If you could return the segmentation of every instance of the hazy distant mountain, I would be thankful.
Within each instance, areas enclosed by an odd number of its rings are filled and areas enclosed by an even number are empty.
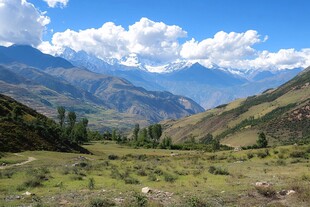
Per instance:
[[[118,78],[108,75],[97,74],[86,69],[74,67],[71,63],[59,57],[55,57],[41,53],[41,52],[29,46],[21,46],[15,45],[10,47],[1,47],[1,53],[5,54],[7,58],[0,60],[0,88],[0,92],[11,96],[22,102],[31,106],[47,115],[55,117],[55,107],[61,105],[85,115],[91,117],[91,123],[95,123],[98,125],[104,125],[111,120],[112,126],[125,127],[131,126],[136,122],[144,124],[153,123],[165,119],[172,118],[174,119],[200,112],[205,110],[191,99],[181,96],[176,96],[167,92],[148,91],[140,87],[135,86],[125,79]],[[23,55],[23,51],[28,54]]]
[[[269,88],[273,88],[278,86],[289,80],[299,73],[302,69],[299,68],[291,70],[242,70],[227,68],[221,68],[215,65],[211,68],[207,68],[198,63],[187,61],[179,61],[164,65],[151,65],[155,63],[150,63],[133,54],[120,60],[102,60],[83,51],[76,52],[67,47],[62,53],[58,55],[65,58],[74,64],[80,67],[84,67],[96,72],[104,74],[108,74],[124,78],[130,81],[134,84],[145,88],[149,90],[155,90],[168,91],[177,94],[189,97],[197,102],[205,108],[211,108],[233,100],[237,98],[244,97],[259,93]]]
[[[256,96],[252,96],[245,99],[240,99],[205,112],[178,120],[167,121],[163,122],[164,130],[164,136],[172,136],[176,142],[182,142],[194,137],[198,140],[204,137],[209,133],[218,138],[224,143],[234,146],[245,146],[255,144],[260,131],[266,134],[270,144],[294,143],[310,139],[310,67],[300,73],[291,80],[276,89],[266,91],[262,94]]]

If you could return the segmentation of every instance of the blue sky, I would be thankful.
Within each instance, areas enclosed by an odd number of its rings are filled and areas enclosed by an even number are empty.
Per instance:
[[[199,62],[207,66],[212,66],[213,63],[223,67],[248,68],[284,68],[305,67],[310,64],[310,23],[309,0],[153,0],[24,0],[24,4],[22,0],[0,0],[0,44],[4,45],[15,44],[29,44],[37,47],[46,53],[55,54],[65,47],[70,47],[76,51],[83,50],[102,59],[117,58],[123,58],[133,53],[156,64],[163,64],[181,59]],[[13,23],[6,22],[14,19]],[[14,15],[17,11],[20,15]]]
[[[200,41],[208,37],[212,37],[216,33],[222,30],[226,32],[243,32],[250,29],[258,31],[262,35],[268,35],[269,39],[262,48],[274,51],[284,48],[293,48],[298,49],[310,47],[310,0],[155,0],[93,0],[89,1],[81,0],[72,0],[63,8],[49,8],[47,4],[41,0],[30,0],[42,11],[47,11],[51,19],[51,23],[48,27],[56,32],[60,32],[69,29],[76,30],[101,27],[103,23],[111,21],[126,28],[142,18],[140,17],[146,17],[154,21],[164,22],[169,25],[177,25],[188,32],[188,36]],[[51,37],[50,33],[43,38],[47,39]],[[255,47],[259,48],[262,46],[258,45]]]

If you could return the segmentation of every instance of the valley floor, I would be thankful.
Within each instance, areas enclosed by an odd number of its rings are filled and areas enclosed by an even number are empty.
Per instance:
[[[309,206],[310,200],[310,166],[309,162],[310,146],[289,146],[265,149],[208,153],[193,151],[182,151],[151,149],[136,149],[118,145],[112,142],[96,142],[83,146],[94,153],[92,155],[39,151],[18,153],[23,156],[17,156],[11,153],[3,154],[0,163],[6,163],[6,169],[0,169],[0,206],[122,206]],[[28,157],[36,159],[23,165],[15,165],[27,161]],[[141,188],[147,192],[142,194]]]

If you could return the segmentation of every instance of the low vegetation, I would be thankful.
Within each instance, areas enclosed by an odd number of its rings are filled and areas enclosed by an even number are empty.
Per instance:
[[[63,205],[72,206],[206,206],[292,206],[306,206],[309,202],[309,162],[310,149],[309,145],[254,149],[236,151],[230,150],[214,152],[171,150],[155,148],[136,148],[125,145],[120,145],[113,141],[101,141],[89,143],[83,146],[94,154],[89,155],[41,151],[25,152],[19,154],[25,157],[32,156],[38,159],[25,165],[0,170],[0,206],[28,205],[55,206]],[[4,160],[20,160],[19,156],[9,153],[4,153],[0,159],[0,163]],[[149,187],[150,191],[146,193],[140,192],[143,187]],[[267,183],[269,186],[256,186],[257,182]],[[286,192],[295,192],[287,196]]]

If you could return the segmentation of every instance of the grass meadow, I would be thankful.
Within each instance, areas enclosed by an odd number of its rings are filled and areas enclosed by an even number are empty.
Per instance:
[[[264,149],[235,151],[224,151],[213,153],[194,151],[182,151],[151,149],[135,149],[109,142],[94,142],[84,146],[93,153],[93,155],[40,151],[29,151],[16,154],[11,153],[1,154],[0,164],[5,163],[9,165],[25,161],[29,156],[37,159],[24,165],[8,167],[0,170],[0,206],[194,206],[309,206],[310,200],[310,165],[309,160],[310,146],[288,146]],[[145,194],[140,191],[143,187],[148,187],[152,190]],[[265,182],[266,186],[257,186],[256,182]],[[294,192],[288,195],[284,192],[289,191]]]

